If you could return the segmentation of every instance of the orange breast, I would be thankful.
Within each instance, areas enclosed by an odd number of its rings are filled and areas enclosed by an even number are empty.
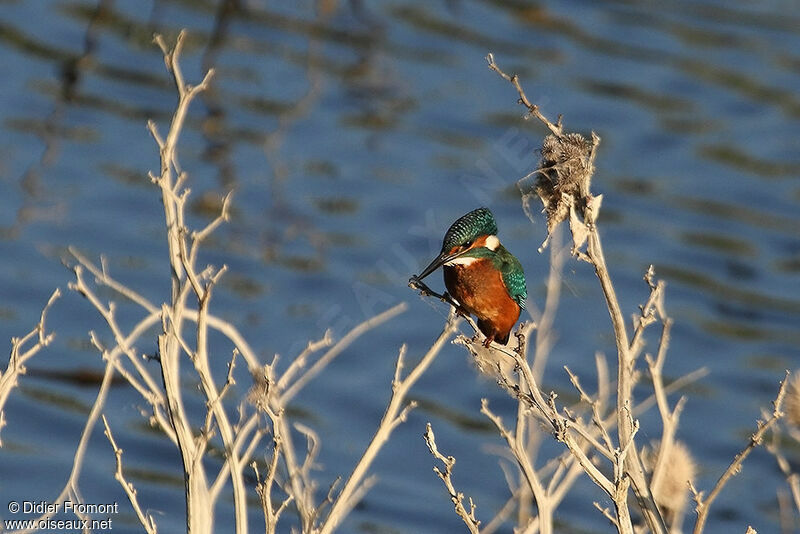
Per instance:
[[[520,316],[520,306],[509,296],[502,279],[502,274],[494,268],[489,260],[482,260],[467,266],[463,265],[445,266],[443,270],[445,286],[450,294],[472,314],[477,316],[481,330],[487,338],[494,338],[503,343],[507,342],[509,333]]]

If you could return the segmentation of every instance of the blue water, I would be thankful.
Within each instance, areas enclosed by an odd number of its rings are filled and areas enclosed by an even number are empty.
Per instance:
[[[490,50],[505,70],[519,73],[529,96],[551,119],[563,113],[566,128],[602,136],[592,191],[605,195],[599,223],[612,277],[627,316],[647,297],[641,277],[650,263],[667,282],[667,307],[675,322],[665,374],[672,379],[705,365],[711,373],[691,388],[677,436],[688,443],[700,466],[698,488],[708,490],[746,440],[763,406],[769,406],[784,371],[800,357],[800,164],[799,149],[800,15],[791,2],[635,1],[530,3],[506,1],[241,3],[248,12],[220,10],[213,2],[69,2],[25,0],[0,5],[0,59],[7,73],[0,80],[0,340],[29,331],[54,287],[65,291],[47,319],[58,338],[33,361],[7,406],[0,462],[0,518],[8,500],[51,500],[61,490],[97,383],[77,383],[71,372],[103,370],[100,358],[88,341],[89,330],[110,341],[101,319],[86,301],[66,288],[73,275],[61,265],[70,245],[96,260],[102,253],[113,275],[158,303],[170,297],[161,201],[146,172],[158,169],[158,153],[145,125],[152,118],[164,132],[176,98],[151,34],[190,30],[183,63],[187,80],[199,81],[205,68],[216,67],[213,89],[195,103],[181,141],[179,159],[192,178],[191,224],[208,222],[225,191],[234,190],[232,220],[207,245],[201,261],[230,268],[213,300],[214,312],[237,325],[265,362],[278,352],[285,362],[329,328],[338,336],[367,317],[405,300],[410,311],[357,341],[299,396],[292,409],[323,438],[318,479],[323,490],[359,457],[384,409],[398,347],[408,342],[410,358],[418,358],[437,335],[447,313],[443,306],[418,297],[406,287],[407,278],[430,261],[451,221],[481,204],[495,211],[502,241],[525,265],[531,304],[542,306],[549,256],[537,251],[545,236],[544,220],[527,221],[514,183],[534,167],[545,128],[524,118],[512,87],[485,67]],[[372,469],[380,481],[343,525],[341,532],[462,532],[421,437],[426,420],[433,422],[440,448],[457,457],[456,486],[477,501],[479,518],[488,521],[509,495],[493,451],[500,439],[479,411],[482,397],[510,422],[515,405],[493,382],[478,378],[463,349],[449,345],[412,392],[421,405],[395,433]],[[183,499],[179,456],[169,441],[145,430],[136,393],[121,384],[113,388],[106,408],[143,504],[154,512],[162,533],[182,528]],[[562,276],[563,295],[555,327],[558,335],[543,386],[571,395],[563,364],[593,383],[595,350],[614,357],[613,337],[597,281],[588,265],[570,259]],[[780,530],[775,490],[784,484],[772,456],[758,449],[715,503],[706,533]],[[139,531],[113,474],[114,456],[99,427],[92,438],[80,486],[86,502],[117,501],[124,510],[114,531]],[[569,532],[610,532],[590,502],[608,500],[587,480],[580,481],[556,516]],[[654,413],[642,417],[641,444],[661,437]],[[228,510],[218,510],[220,532],[233,531]],[[136,321],[135,309],[119,305],[122,321]],[[136,346],[143,353],[155,352],[154,335]],[[245,394],[248,385],[241,379],[234,394]],[[261,528],[256,505],[250,525]],[[545,453],[561,450],[546,439]]]

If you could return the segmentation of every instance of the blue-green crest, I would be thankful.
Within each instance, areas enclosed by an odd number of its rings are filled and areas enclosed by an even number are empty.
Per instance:
[[[446,233],[443,240],[442,252],[446,252],[457,246],[462,245],[473,240],[482,235],[496,235],[498,230],[496,224],[493,214],[488,208],[483,207],[474,210],[463,216],[453,223]]]

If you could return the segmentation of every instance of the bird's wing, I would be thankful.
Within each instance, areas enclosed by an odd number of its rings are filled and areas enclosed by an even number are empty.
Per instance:
[[[524,273],[522,266],[515,256],[505,252],[501,268],[503,281],[509,294],[517,303],[521,308],[525,309],[525,302],[527,295],[526,283]]]

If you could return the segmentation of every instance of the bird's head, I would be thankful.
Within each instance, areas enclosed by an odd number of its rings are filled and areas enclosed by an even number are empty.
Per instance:
[[[440,254],[418,275],[417,279],[421,280],[442,265],[470,264],[479,258],[491,255],[501,244],[496,236],[497,228],[493,215],[488,208],[478,208],[461,217],[452,224],[444,236],[442,248]]]

